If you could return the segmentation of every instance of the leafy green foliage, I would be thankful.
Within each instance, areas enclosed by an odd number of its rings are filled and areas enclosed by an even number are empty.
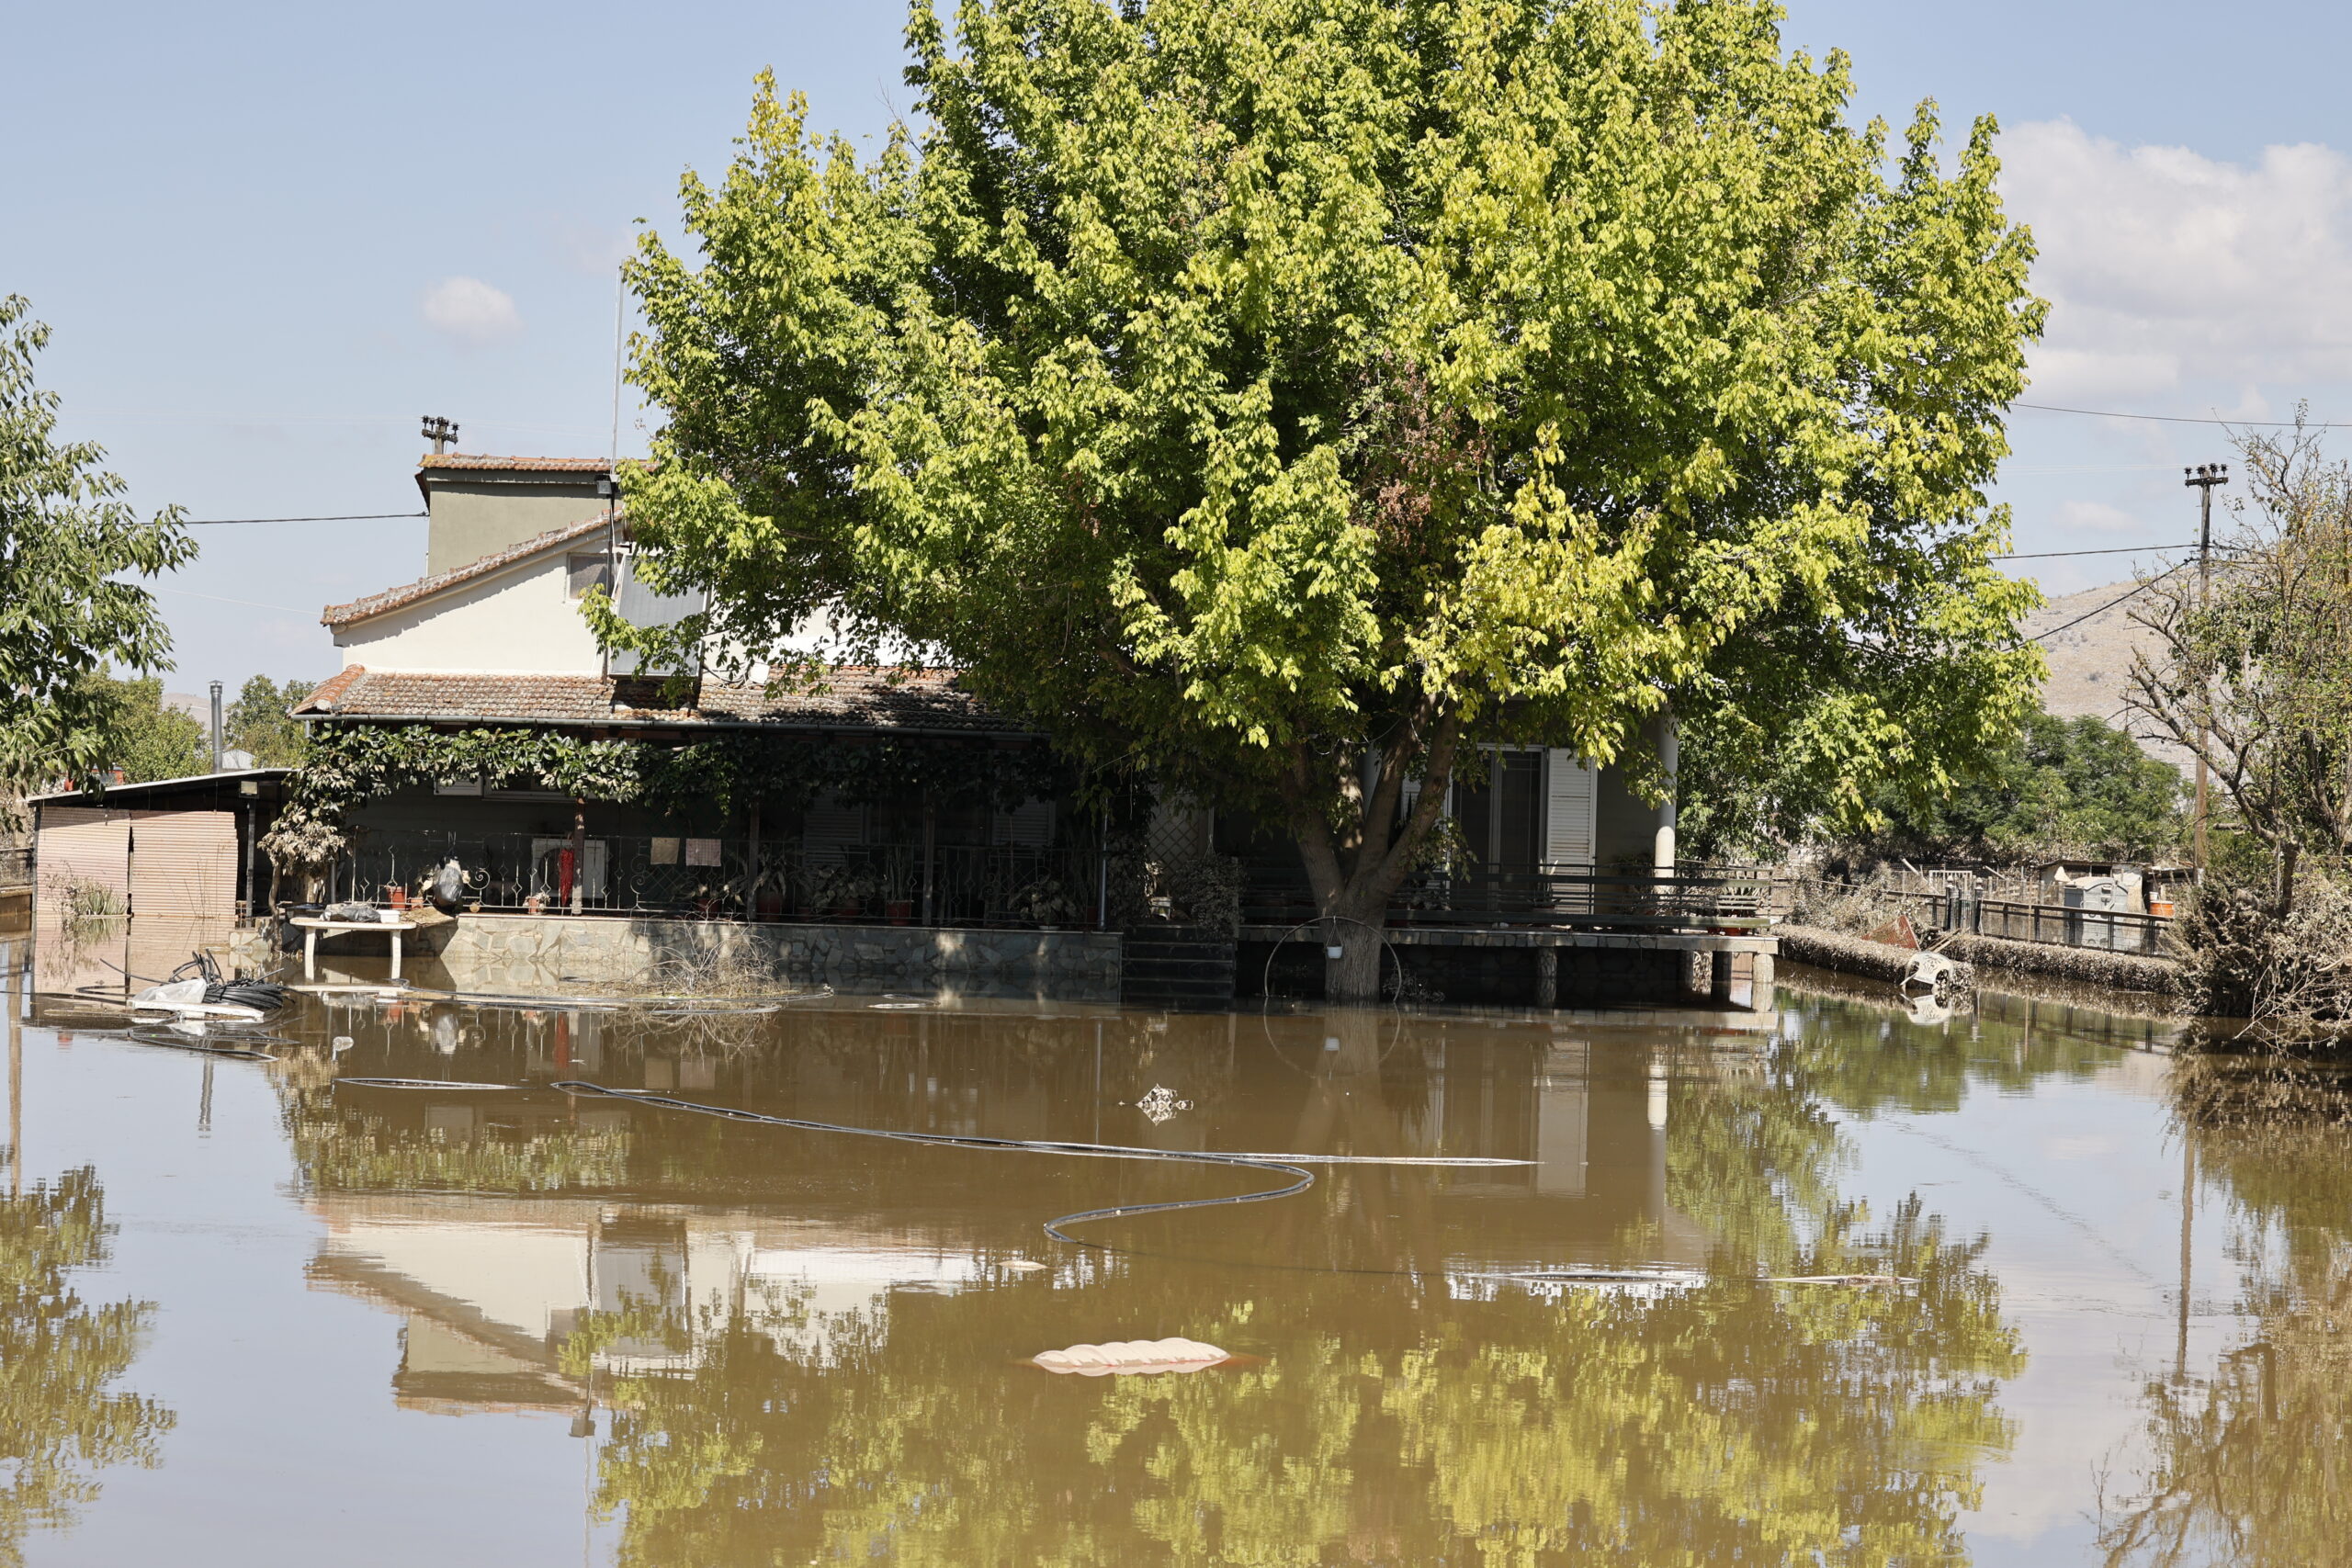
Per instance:
[[[110,727],[119,712],[107,689],[83,681],[111,664],[143,671],[167,667],[168,635],[150,592],[116,578],[122,573],[152,574],[181,566],[196,554],[173,507],[144,522],[122,500],[124,482],[101,468],[105,454],[94,444],[54,441],[58,399],[35,385],[32,361],[48,342],[49,328],[28,319],[28,302],[14,295],[0,298],[0,801],[60,777],[87,782],[119,761],[124,739]]]
[[[1960,780],[1948,797],[1918,807],[1893,794],[1882,798],[1884,826],[1849,852],[1873,859],[1906,858],[2010,863],[2036,858],[2152,859],[2178,852],[2184,830],[2182,780],[2177,768],[2149,757],[2128,734],[2089,716],[2065,719],[2037,713],[2012,745],[1993,756],[1983,771]]]
[[[1927,798],[2003,742],[2030,706],[2040,658],[2015,635],[2034,592],[1992,570],[2007,519],[1984,502],[2041,308],[2025,288],[2030,243],[2001,217],[1988,120],[1945,175],[1924,107],[1889,175],[1883,126],[1848,127],[1846,61],[1783,55],[1768,5],[1509,0],[1010,0],[910,21],[922,137],[901,127],[870,164],[762,81],[743,149],[718,183],[684,182],[689,255],[649,236],[630,274],[650,321],[632,374],[670,421],[626,491],[649,581],[710,592],[708,611],[645,633],[591,605],[607,640],[671,658],[690,643],[791,664],[788,639],[827,611],[844,655],[903,635],[1089,763],[1128,766],[1291,829],[1328,911],[1376,909],[1411,867],[1443,791],[1399,811],[1409,777],[1442,784],[1464,742],[1507,736],[1609,761],[1636,750],[1639,724],[1669,701],[1733,759],[1772,758],[1789,812],[1863,815],[1885,790]]]
[[[288,679],[281,687],[266,675],[256,674],[247,680],[224,716],[227,742],[231,748],[248,752],[260,767],[293,767],[300,765],[307,749],[306,728],[289,716],[289,710],[310,695],[317,682]]]
[[[158,1438],[174,1425],[174,1414],[150,1399],[108,1389],[135,1359],[152,1306],[137,1303],[88,1304],[71,1288],[67,1271],[103,1264],[107,1256],[103,1192],[93,1171],[84,1167],[19,1196],[0,1197],[0,1568],[21,1564],[25,1532],[70,1524],[75,1507],[97,1495],[92,1471],[109,1465],[156,1463]]]
[[[281,869],[325,865],[344,850],[348,813],[368,800],[406,785],[469,780],[514,781],[603,802],[645,801],[672,810],[698,807],[731,810],[755,803],[795,810],[827,794],[855,802],[925,794],[942,805],[980,803],[1007,807],[1062,792],[1071,784],[1068,770],[1041,747],[972,747],[882,740],[865,744],[729,731],[685,745],[591,739],[538,728],[480,728],[447,732],[424,726],[318,726],[283,808],[261,845]]]
[[[110,739],[103,765],[122,769],[125,783],[136,783],[208,773],[212,769],[208,728],[187,713],[164,705],[162,678],[155,676],[121,680],[92,672],[77,678],[69,689],[81,711],[89,716]]]

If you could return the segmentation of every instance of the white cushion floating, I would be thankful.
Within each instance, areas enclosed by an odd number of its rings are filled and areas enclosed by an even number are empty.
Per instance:
[[[1055,1373],[1093,1376],[1202,1371],[1228,1359],[1228,1353],[1216,1346],[1180,1337],[1159,1339],[1075,1345],[1063,1349],[1049,1350],[1034,1357],[1035,1365]]]

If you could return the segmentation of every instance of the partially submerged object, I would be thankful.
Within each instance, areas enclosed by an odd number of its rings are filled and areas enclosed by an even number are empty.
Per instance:
[[[1075,1345],[1062,1349],[1046,1351],[1033,1358],[1035,1364],[1050,1372],[1088,1376],[1148,1374],[1199,1371],[1234,1359],[1220,1348],[1180,1337],[1161,1339]]]
[[[209,954],[199,953],[173,971],[165,982],[154,985],[130,998],[127,1005],[135,1017],[207,1018],[243,1022],[257,1021],[286,1005],[287,989],[271,982],[225,976]]]
[[[153,986],[131,998],[130,1007],[134,1016],[165,1016],[183,1019],[213,1018],[243,1021],[259,1021],[266,1016],[261,1009],[245,1003],[207,1000],[207,983],[200,978]]]

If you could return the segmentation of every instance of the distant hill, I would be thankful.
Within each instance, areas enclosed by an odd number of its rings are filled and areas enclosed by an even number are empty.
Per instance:
[[[2053,627],[2067,626],[2043,642],[2051,671],[2043,695],[2046,710],[2064,718],[2088,715],[2121,728],[2128,723],[2129,672],[2135,650],[2155,649],[2154,635],[2128,618],[2137,601],[2133,581],[2124,580],[2056,599],[2025,621],[2026,635],[2035,637]],[[2184,748],[2147,739],[2145,720],[2129,726],[2148,754],[2179,766],[2186,775],[2193,769],[2193,761]]]

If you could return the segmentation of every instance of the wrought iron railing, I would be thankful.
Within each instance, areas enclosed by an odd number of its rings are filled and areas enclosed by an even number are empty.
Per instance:
[[[1865,897],[1886,910],[1906,914],[1917,927],[2015,941],[2153,956],[2165,955],[2171,918],[2127,911],[1982,898],[1957,882],[1939,891],[1919,891],[1876,884],[1849,884],[1809,879],[1793,885],[1810,899],[1832,900]]]
[[[1695,929],[1739,931],[1763,929],[1791,908],[1788,882],[1768,867],[1680,864],[1671,875],[1586,864],[1552,863],[1528,870],[1470,869],[1416,875],[1389,900],[1388,921],[1397,925],[1537,926],[1607,930]],[[1250,924],[1291,924],[1315,918],[1317,909],[1304,876],[1284,867],[1251,866],[1243,890],[1243,919]]]
[[[722,918],[982,926],[1091,927],[1104,918],[1105,863],[1098,852],[1011,845],[962,846],[763,844],[756,850],[747,840],[650,836],[590,836],[578,847],[563,836],[380,831],[370,833],[334,866],[333,895],[383,901],[394,895],[416,896],[447,861],[458,862],[463,906],[491,911],[632,913]]]

